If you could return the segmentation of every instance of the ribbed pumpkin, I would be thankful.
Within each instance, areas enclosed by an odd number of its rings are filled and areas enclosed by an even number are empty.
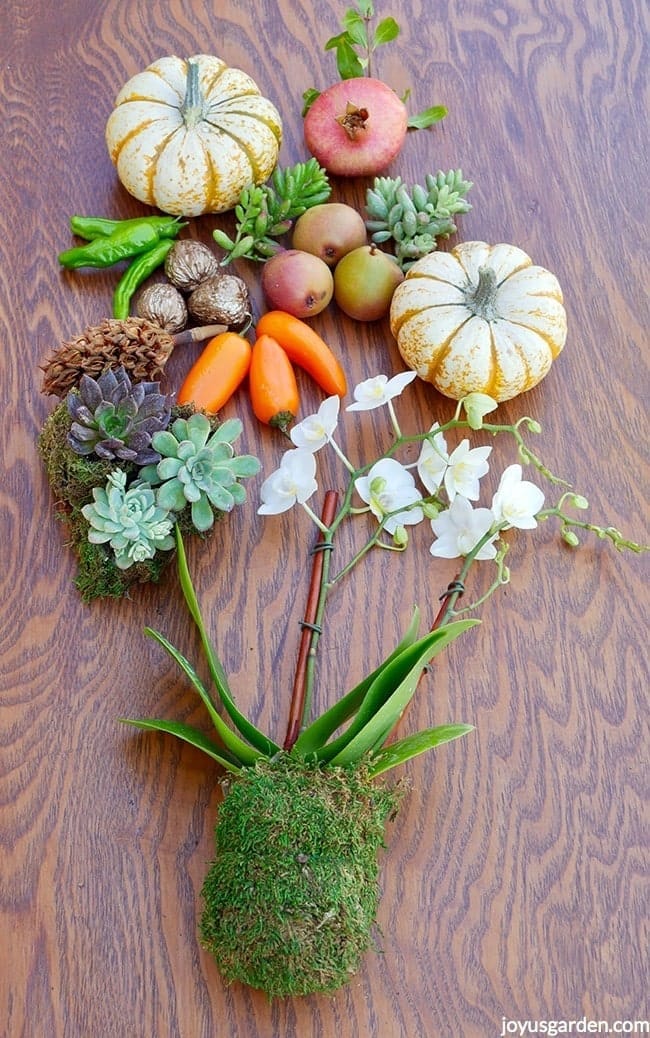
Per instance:
[[[397,287],[391,301],[390,324],[404,362],[443,394],[458,401],[471,392],[485,392],[499,402],[510,399],[540,383],[566,342],[567,324],[561,288],[554,274],[534,264],[528,254],[513,245],[474,241],[460,244],[448,252],[434,252],[421,259],[408,270],[405,280]]]
[[[120,91],[106,126],[106,143],[120,180],[126,189],[140,201],[175,215],[192,216],[229,210],[236,204],[240,191],[249,184],[265,182],[275,167],[282,139],[282,121],[274,104],[262,94],[253,79],[241,70],[230,67],[218,57],[200,54],[186,60],[173,56],[161,58],[130,79]]]

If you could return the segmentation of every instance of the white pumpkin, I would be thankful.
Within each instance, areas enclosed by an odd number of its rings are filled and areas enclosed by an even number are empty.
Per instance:
[[[160,58],[129,80],[118,94],[106,127],[106,144],[123,186],[142,202],[174,215],[190,216],[227,211],[236,204],[242,188],[266,181],[276,166],[282,138],[282,122],[275,105],[263,95],[251,77],[214,56],[200,54],[186,60],[173,56]]]
[[[415,263],[392,295],[389,323],[404,362],[445,395],[458,401],[471,392],[484,392],[499,402],[508,400],[538,384],[564,346],[568,329],[562,293],[557,277],[543,267],[536,266],[525,252],[511,244],[495,244],[476,241],[461,243],[449,252],[433,252]]]

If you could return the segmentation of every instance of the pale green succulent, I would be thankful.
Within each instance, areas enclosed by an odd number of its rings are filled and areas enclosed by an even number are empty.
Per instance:
[[[203,413],[195,413],[187,419],[177,418],[167,430],[155,433],[151,444],[161,456],[160,462],[141,469],[141,475],[153,485],[158,485],[157,500],[159,507],[169,511],[180,512],[190,503],[192,523],[201,533],[211,528],[214,522],[214,509],[227,513],[247,499],[245,489],[237,482],[239,478],[255,475],[260,467],[258,459],[251,455],[235,456],[232,444],[242,432],[242,423],[237,419],[230,419],[213,430],[209,420]]]
[[[169,517],[169,511],[158,505],[152,487],[144,480],[137,480],[127,489],[127,475],[122,469],[116,469],[109,474],[105,488],[97,487],[93,489],[93,502],[82,507],[82,514],[89,524],[88,541],[93,544],[109,544],[115,555],[117,568],[125,570],[134,564],[154,557],[157,550],[171,550],[175,543],[171,532],[175,521]]]

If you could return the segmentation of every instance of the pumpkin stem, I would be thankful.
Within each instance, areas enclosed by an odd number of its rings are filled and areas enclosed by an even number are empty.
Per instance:
[[[495,304],[497,287],[497,278],[495,270],[488,266],[481,266],[478,271],[478,283],[474,286],[470,286],[466,291],[466,304],[473,314],[488,320],[494,320],[497,315]]]
[[[180,110],[184,121],[187,126],[195,126],[203,117],[203,104],[204,100],[199,81],[199,67],[196,61],[188,60],[187,67],[187,77],[186,92],[184,100]]]

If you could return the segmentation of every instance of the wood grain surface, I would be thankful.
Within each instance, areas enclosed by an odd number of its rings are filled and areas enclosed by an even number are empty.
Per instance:
[[[160,735],[140,735],[117,724],[119,715],[168,717],[208,727],[194,696],[143,628],[152,624],[197,661],[199,642],[189,626],[173,566],[159,586],[142,587],[128,600],[82,604],[73,585],[75,570],[36,449],[37,436],[53,402],[41,394],[39,366],[51,348],[109,314],[115,271],[62,274],[55,257],[71,244],[67,221],[73,212],[130,218],[146,211],[120,187],[106,152],[103,130],[117,91],[129,77],[163,54],[213,53],[249,72],[281,109],[285,128],[281,164],[306,160],[300,113],[302,91],[335,81],[334,57],[322,49],[346,9],[343,2],[157,0],[144,4],[115,0],[4,0],[0,49],[2,113],[0,274],[2,649],[0,804],[0,1033],[8,1038],[485,1038],[502,1035],[505,1020],[635,1020],[648,1016],[648,562],[596,540],[571,553],[550,524],[511,542],[512,583],[485,606],[482,627],[454,645],[420,689],[402,731],[455,720],[475,724],[476,733],[403,768],[410,788],[383,855],[378,947],[348,986],[332,996],[274,1001],[239,985],[226,986],[196,937],[201,891],[221,794],[218,774],[200,754]],[[425,0],[392,6],[384,0],[377,11],[399,18],[403,35],[379,56],[378,73],[400,93],[411,87],[410,110],[445,103],[450,113],[441,126],[412,134],[389,172],[415,184],[431,171],[460,167],[473,182],[472,211],[460,219],[457,240],[511,241],[558,275],[570,317],[567,347],[542,385],[498,411],[504,422],[532,413],[545,430],[534,447],[591,502],[590,517],[647,542],[648,9],[643,0]],[[277,738],[284,735],[313,533],[303,512],[265,520],[256,514],[257,481],[250,483],[250,504],[229,517],[208,542],[187,547],[197,589],[240,706]],[[333,598],[321,647],[315,706],[322,707],[378,663],[417,603],[431,617],[455,565],[430,560],[428,535],[419,530],[404,556],[378,551]],[[313,324],[341,352],[351,384],[371,374],[402,370],[387,322],[356,325],[331,306]],[[244,420],[243,447],[260,455],[266,473],[277,465],[284,445],[253,420],[244,394],[223,410]],[[404,424],[411,432],[450,415],[450,404],[423,383],[410,393]],[[372,452],[386,432],[385,417],[378,412],[344,424],[343,444],[352,455]],[[362,206],[368,181],[333,181],[333,198]],[[193,219],[187,233],[210,244],[213,227],[232,228],[232,217]],[[237,267],[260,306],[259,268],[241,261]],[[190,349],[169,363],[172,387],[190,364]],[[302,378],[303,413],[318,405],[320,395]],[[515,459],[501,442],[493,458],[495,473]]]

